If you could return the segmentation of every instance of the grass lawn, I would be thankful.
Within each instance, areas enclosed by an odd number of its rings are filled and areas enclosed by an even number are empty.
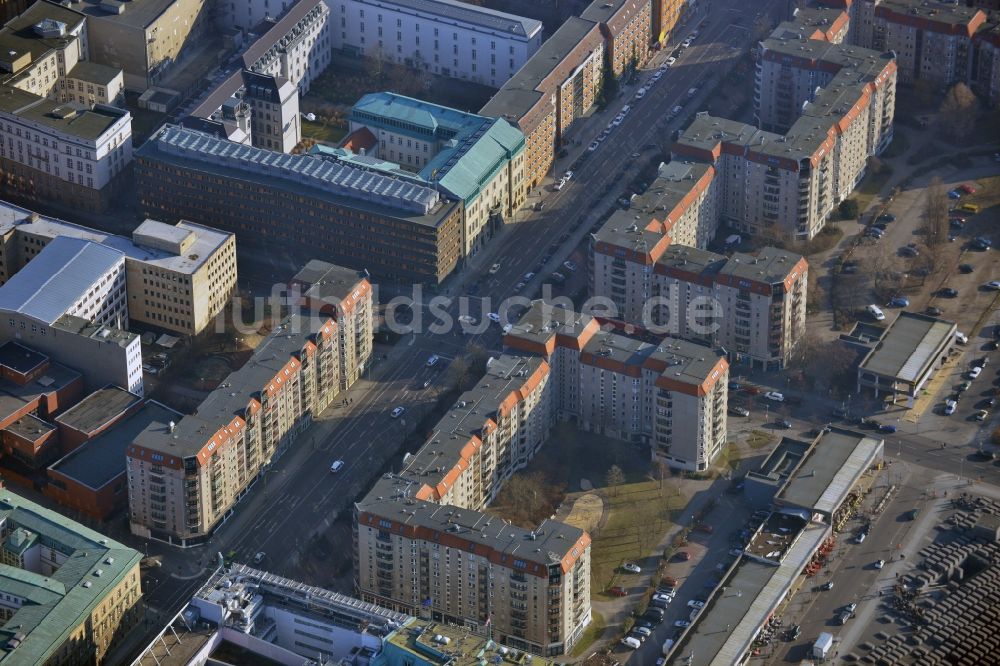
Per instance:
[[[777,438],[773,435],[761,430],[753,430],[747,437],[746,441],[749,446],[754,449],[758,449],[763,448],[775,442]]]
[[[571,656],[582,656],[590,647],[602,634],[606,628],[604,618],[596,612],[592,612],[592,618],[591,622],[582,635],[572,651]]]
[[[859,211],[864,212],[891,176],[891,171],[887,169],[877,174],[869,172],[855,190],[852,196],[857,202]]]
[[[321,123],[302,120],[302,136],[305,138],[311,138],[317,141],[333,144],[337,144],[346,135],[347,131],[345,128],[332,126]]]
[[[608,505],[605,524],[594,534],[591,560],[592,574],[592,595],[597,596],[604,590],[613,585],[619,566],[626,561],[642,560],[652,554],[664,534],[671,525],[672,512],[684,508],[688,499],[682,495],[668,478],[662,484],[649,480],[627,484],[606,491],[605,500]]]

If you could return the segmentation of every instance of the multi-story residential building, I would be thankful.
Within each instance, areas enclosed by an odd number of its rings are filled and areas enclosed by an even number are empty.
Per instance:
[[[972,83],[972,88],[985,97],[991,107],[996,107],[1000,101],[1000,24],[985,26],[975,36],[974,43],[976,54]]]
[[[6,488],[0,488],[0,580],[0,618],[4,623],[0,633],[0,661],[12,664],[106,664],[108,653],[142,621],[140,571],[142,554],[61,515],[15,494]]]
[[[697,471],[704,471],[725,446],[728,363],[722,350],[672,337],[664,337],[655,343],[636,340],[615,332],[601,331],[595,318],[536,301],[503,340],[507,348],[541,356],[549,363],[553,386],[552,411],[561,419],[574,421],[579,427],[629,441],[650,444],[653,460],[662,460],[672,467]]]
[[[655,41],[664,46],[672,39],[675,29],[685,16],[690,6],[689,0],[652,0],[651,10],[652,14],[652,33]]]
[[[411,171],[449,198],[461,201],[463,209],[463,256],[472,256],[480,250],[506,220],[510,220],[527,197],[524,173],[525,139],[518,128],[504,119],[489,118],[390,93],[374,93],[365,96],[355,104],[350,113],[350,128],[352,132],[366,127],[377,140],[371,155],[388,161],[390,169]]]
[[[850,16],[849,41],[856,45],[881,51],[895,52],[901,82],[910,83],[924,79],[938,87],[972,79],[974,54],[973,35],[986,24],[987,16],[982,10],[964,3],[917,0],[822,0],[827,4],[846,9]]]
[[[557,148],[569,133],[574,122],[592,108],[596,102],[602,84],[605,46],[600,26],[592,21],[571,16],[541,47],[538,51],[491,99],[480,111],[480,115],[503,118],[519,127],[525,138],[525,187],[533,188],[541,182],[553,163]]]
[[[165,428],[156,423],[136,436],[126,450],[130,524],[132,533],[188,548],[205,542],[266,465],[286,450],[340,391],[338,325],[331,319],[294,314],[285,318],[257,348],[248,363],[234,372],[196,408],[196,412]]]
[[[782,367],[788,360],[804,332],[808,265],[802,256],[773,248],[764,248],[755,256],[737,253],[729,257],[682,243],[673,243],[672,232],[654,222],[641,226],[617,227],[611,218],[594,236],[591,249],[591,295],[607,299],[614,308],[610,316],[659,332],[724,348],[731,362],[752,364],[756,368],[773,370]]]
[[[333,48],[356,57],[364,56],[400,63],[437,74],[497,87],[501,86],[529,60],[542,44],[542,25],[539,21],[453,0],[327,0],[333,15],[332,36]]]
[[[600,25],[605,42],[604,50],[606,59],[612,73],[616,77],[645,63],[650,55],[650,46],[654,40],[652,32],[651,0],[615,0],[608,2],[598,0],[591,3],[581,15],[582,19],[592,21]]]
[[[125,289],[128,321],[184,335],[195,335],[203,331],[226,306],[236,289],[237,273],[235,235],[186,221],[171,225],[148,219],[135,229],[131,238],[110,234],[35,213],[0,201],[0,283],[5,282],[24,267],[55,239],[66,237],[99,244],[124,255]]]
[[[319,155],[287,155],[233,143],[199,131],[168,125],[157,132],[137,152],[136,176],[140,207],[145,214],[165,221],[191,220],[240,234],[250,245],[284,242],[330,261],[398,281],[437,284],[453,271],[461,259],[463,210],[462,201],[452,201],[411,173],[387,173]]]
[[[131,2],[112,5],[101,3],[80,3],[76,8],[86,15],[91,57],[95,62],[124,70],[124,83],[127,90],[140,93],[152,86],[186,53],[185,49],[206,36],[212,25],[211,4],[202,0],[132,0]]]
[[[50,324],[65,316],[75,316],[101,325],[109,324],[119,328],[123,327],[127,319],[125,260],[124,254],[113,248],[86,240],[61,235],[47,243],[29,263],[6,280],[0,289],[0,311],[30,316]]]
[[[291,285],[301,290],[301,304],[315,314],[332,317],[338,326],[340,371],[340,387],[343,391],[361,377],[371,356],[374,337],[374,311],[373,290],[366,271],[360,272],[317,260],[311,260],[292,278]]]
[[[16,88],[6,87],[0,96],[0,166],[7,174],[5,188],[14,196],[32,201],[40,201],[93,211],[105,210],[120,187],[123,174],[132,157],[131,118],[129,112],[108,106],[98,106],[92,109],[81,109],[74,105],[60,104]]]
[[[796,7],[792,12],[792,18],[779,24],[770,35],[770,39],[817,40],[838,44],[844,43],[849,36],[850,20],[848,13],[842,9],[834,7],[813,6],[815,7]]]

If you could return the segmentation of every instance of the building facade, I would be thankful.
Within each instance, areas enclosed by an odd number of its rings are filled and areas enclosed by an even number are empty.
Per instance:
[[[140,625],[142,620],[140,570],[142,554],[61,515],[4,489],[0,489],[0,556],[4,565],[0,617],[4,624],[0,632],[0,662],[31,664],[104,664],[109,651]]]
[[[202,132],[168,125],[147,141],[137,153],[136,179],[140,207],[146,215],[167,221],[189,220],[241,235],[249,244],[287,243],[326,260],[401,282],[438,284],[455,269],[461,259],[463,203],[449,200],[408,173],[391,174],[313,155],[287,155],[236,144]]]
[[[542,24],[538,21],[452,0],[329,0],[333,24],[331,29],[333,48],[356,57],[370,57],[402,64],[433,73],[496,87],[501,86],[517,72],[542,44]]]
[[[127,316],[129,321],[184,335],[195,335],[203,331],[226,306],[236,289],[237,273],[235,235],[186,221],[171,225],[148,219],[135,229],[131,238],[110,234],[35,213],[9,204],[0,203],[0,284],[29,263],[55,239],[64,237],[97,243],[124,255]]]
[[[374,335],[374,311],[377,305],[373,300],[374,291],[366,271],[360,272],[313,259],[292,278],[291,286],[300,290],[302,305],[314,314],[332,317],[337,324],[340,366],[339,373],[341,390],[345,390],[361,377],[371,357]]]
[[[330,9],[323,0],[300,0],[293,2],[282,1],[282,12],[279,20],[249,23],[245,26],[263,34],[253,40],[242,56],[244,67],[259,74],[287,79],[303,95],[308,93],[312,83],[331,62],[332,32]],[[244,7],[253,12],[261,4],[258,0],[242,6],[231,4],[231,11],[237,12]],[[267,0],[263,4],[266,12]],[[285,4],[291,7],[286,11]]]
[[[332,319],[295,314],[285,318],[257,348],[245,366],[234,372],[198,406],[196,412],[171,425],[153,424],[135,437],[126,450],[130,529],[134,534],[184,547],[199,545],[208,538],[267,464],[286,450],[340,391],[338,325]]]
[[[350,113],[350,130],[354,132],[362,128],[368,129],[377,140],[371,156],[390,162],[384,167],[414,172],[430,186],[463,204],[463,257],[471,256],[479,252],[505,221],[510,220],[527,197],[524,173],[525,140],[520,130],[504,119],[488,118],[390,93],[373,93],[365,96],[355,104]]]
[[[653,42],[652,25],[652,2],[648,0],[616,0],[612,2],[604,2],[599,0],[591,3],[581,15],[582,19],[592,21],[600,25],[604,41],[604,52],[607,64],[612,74],[617,77],[644,64],[651,54],[650,48]]]

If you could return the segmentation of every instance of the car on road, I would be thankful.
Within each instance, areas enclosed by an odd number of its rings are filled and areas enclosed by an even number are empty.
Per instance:
[[[960,273],[965,274],[970,274],[974,272],[974,266],[970,264],[960,264],[958,268],[959,268]]]
[[[525,288],[526,284],[523,282],[518,282],[514,287],[514,292],[517,293],[521,291]]]
[[[633,632],[640,635],[642,638],[639,640],[644,640],[650,636],[652,632],[649,628],[638,626],[633,629]]]
[[[596,140],[595,139],[588,147],[588,152],[594,152],[600,145],[600,141]]]
[[[563,266],[568,270],[572,272],[574,272],[577,270],[577,266],[574,262],[570,261],[566,260],[568,261],[563,262]]]
[[[675,116],[680,113],[683,109],[684,108],[680,105],[676,105],[672,108],[671,113]]]
[[[685,628],[689,627],[691,623],[689,621],[685,620],[677,620],[674,622],[674,626],[680,628]]]
[[[971,248],[982,251],[989,250],[992,246],[992,242],[989,238],[980,236],[980,237],[975,238],[971,244]]]
[[[976,188],[968,184],[963,184],[954,189],[966,194],[976,194]]]
[[[489,270],[489,274],[494,274],[498,273],[501,269],[501,264],[499,263],[494,263]]]
[[[801,634],[801,629],[800,625],[796,624],[791,626],[788,630],[788,634],[789,640],[796,640]]]
[[[954,189],[947,192],[947,196],[951,199],[956,200],[960,199],[963,194],[956,189]]]
[[[914,508],[907,512],[905,516],[907,520],[912,521],[916,519],[919,514],[919,508]]]
[[[892,424],[882,424],[878,427],[878,431],[882,433],[889,433],[889,434],[897,432],[897,426]]]
[[[674,555],[674,559],[678,561],[689,561],[691,558],[691,554],[686,551],[679,551]]]
[[[984,285],[984,289],[991,290],[1000,290],[1000,280],[996,280],[988,282]]]
[[[652,82],[656,82],[660,80],[664,74],[664,70],[658,70],[652,75],[651,80]]]
[[[958,343],[963,345],[968,344],[968,336],[960,331],[956,331],[955,338]]]
[[[681,46],[685,48],[689,47],[692,43],[693,39],[690,37],[686,38],[681,44]]]
[[[865,236],[877,239],[881,239],[884,235],[884,231],[877,227],[871,227],[865,231]]]
[[[971,368],[967,373],[968,379],[977,379],[982,372],[982,367],[976,366]]]
[[[889,301],[889,307],[909,307],[910,303],[909,299],[904,296],[896,296]]]
[[[951,298],[957,297],[959,292],[955,289],[950,287],[944,287],[938,290],[938,295],[942,297]]]
[[[621,586],[615,586],[609,589],[609,594],[613,596],[620,597],[627,596],[627,591]]]
[[[622,569],[628,572],[635,573],[641,573],[641,568],[636,564],[631,562],[627,562],[622,565]]]
[[[632,636],[626,636],[620,640],[622,645],[632,650],[636,650],[641,647],[641,643],[639,639]]]
[[[873,563],[873,567],[876,569],[882,569],[885,565],[885,560],[881,559],[880,559]]]
[[[958,230],[963,228],[966,222],[965,218],[952,218],[949,223],[950,227],[954,229]]]
[[[945,400],[943,413],[946,415],[952,415],[956,411],[957,407],[957,401],[950,398]]]
[[[433,367],[438,363],[440,359],[438,355],[432,354],[426,362],[426,367]]]
[[[533,272],[528,272],[522,278],[524,282],[528,282],[535,277],[535,273]]]
[[[834,586],[834,582],[831,580],[820,586],[820,589],[826,591],[832,590]]]
[[[567,181],[567,182],[573,178],[574,174],[573,170],[568,170],[563,174],[562,178]]]
[[[855,544],[862,544],[867,537],[867,532],[863,530],[859,531],[855,539]]]
[[[557,272],[553,272],[550,276],[551,280],[559,284],[565,283],[566,277],[561,273]]]
[[[783,394],[779,392],[775,391],[769,391],[764,394],[764,398],[770,401],[777,402],[784,402],[785,398]]]
[[[676,63],[677,59],[678,58],[670,56],[666,59],[664,63],[665,67],[670,67],[674,65]]]
[[[687,606],[691,608],[697,609],[701,609],[705,607],[705,602],[697,599],[692,599],[687,602]]]
[[[490,321],[494,323],[500,323],[501,319],[498,313],[488,312],[487,316]]]
[[[899,249],[899,255],[910,258],[919,256],[919,252],[917,248],[910,246],[905,246]]]
[[[261,551],[255,554],[252,561],[256,564],[260,564],[266,557],[265,552]]]
[[[561,191],[565,186],[567,181],[564,179],[559,179],[553,186],[553,190],[556,191]]]
[[[883,311],[878,306],[873,304],[869,304],[866,308],[866,312],[873,318],[877,321],[881,321],[885,320],[885,315]]]
[[[393,409],[391,413],[391,417],[395,419],[401,417],[406,411],[405,407],[399,406]]]
[[[958,393],[963,393],[967,391],[971,388],[971,381],[964,381],[958,385],[957,389],[956,389]]]
[[[462,315],[458,317],[458,321],[464,324],[468,324],[472,325],[476,323],[475,318],[469,315]]]
[[[972,365],[978,367],[985,368],[989,363],[989,356],[984,356],[979,358],[972,361]]]
[[[930,306],[925,309],[925,314],[932,316],[939,316],[942,314],[942,310],[939,308],[934,306]]]
[[[887,213],[880,215],[876,218],[876,221],[890,223],[895,221],[896,219],[895,215]]]
[[[336,460],[331,464],[330,471],[335,473],[340,471],[344,467],[345,463],[343,460]]]
[[[729,413],[735,416],[746,417],[750,417],[750,412],[747,408],[739,406],[733,405],[729,407]]]
[[[982,409],[977,411],[974,417],[976,421],[982,422],[986,421],[989,417],[989,411],[985,409]]]
[[[792,429],[793,425],[789,420],[784,419],[780,419],[775,422],[775,426],[781,429]]]
[[[635,99],[638,100],[642,99],[645,95],[647,91],[647,87],[640,87],[636,92],[634,96]]]
[[[651,598],[653,600],[657,600],[666,602],[668,604],[673,600],[673,596],[659,593],[654,593]]]

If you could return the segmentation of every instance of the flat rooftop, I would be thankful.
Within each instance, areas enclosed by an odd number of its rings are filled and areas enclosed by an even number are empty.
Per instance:
[[[784,281],[804,257],[795,253],[773,247],[765,247],[755,255],[734,252],[719,270],[719,274],[731,276],[735,278],[768,284],[776,284]]]
[[[70,33],[78,28],[86,20],[85,16],[77,11],[52,2],[41,1],[32,3],[24,12],[9,21],[0,31],[0,49],[6,52],[13,51],[20,53],[30,52],[34,61],[51,50],[63,48],[76,38]],[[42,37],[35,32],[33,26],[45,20],[65,23],[67,35],[60,37]]]
[[[834,427],[820,436],[806,454],[783,488],[779,490],[775,498],[777,504],[793,506],[830,515],[839,507],[859,478],[881,458],[883,450],[883,441],[857,432]]]
[[[142,401],[141,397],[117,386],[110,385],[89,394],[82,400],[55,419],[56,423],[83,433],[91,433],[114,421],[130,408]]]
[[[349,297],[361,281],[368,279],[366,271],[360,271],[337,265],[317,259],[312,259],[290,280],[292,284],[307,285],[305,295],[314,298],[327,301],[342,301]]]
[[[22,386],[5,379],[0,379],[0,421],[6,420],[43,396],[57,392],[75,382],[82,380],[82,375],[75,370],[56,363],[50,363],[46,369],[44,374],[32,381]]]
[[[499,665],[510,664],[548,666],[557,662],[533,655],[526,659],[522,650],[512,651],[485,637],[470,632],[467,628],[449,624],[413,618],[386,638],[387,651],[383,653],[387,664],[394,666],[398,664],[414,663],[438,666],[481,666],[486,663]],[[447,644],[437,641],[438,636],[449,639]]]
[[[878,15],[887,12],[917,18],[932,24],[937,23],[948,25],[967,25],[982,11],[974,7],[968,7],[962,4],[945,2],[926,2],[926,0],[881,0],[875,14]]]
[[[130,0],[124,3],[125,9],[122,14],[112,14],[101,8],[102,0],[84,0],[76,8],[92,19],[105,20],[136,28],[145,28],[149,26],[178,0]]]
[[[180,422],[181,414],[155,401],[149,401],[133,414],[115,424],[95,438],[87,442],[51,465],[49,469],[57,472],[95,490],[100,488],[126,472],[126,450],[139,434],[150,429],[158,429],[168,431],[170,422]]]
[[[860,364],[860,372],[868,372],[906,382],[915,382],[927,372],[943,349],[954,339],[956,325],[952,322],[925,315],[903,311],[890,325],[882,338]]]
[[[26,441],[35,442],[43,438],[53,432],[56,428],[51,424],[42,420],[32,414],[28,414],[7,425],[4,430]]]
[[[48,357],[16,342],[12,340],[0,345],[0,366],[9,368],[15,372],[22,374],[27,374],[45,363],[49,360]]]
[[[10,86],[0,86],[0,113],[6,113],[86,141],[95,141],[123,119],[129,117],[129,111],[107,106],[97,106],[92,109],[88,109],[72,102],[59,103]]]
[[[183,235],[189,242],[184,253],[178,254],[137,242],[132,238],[108,233],[38,213],[0,200],[0,232],[5,234],[12,230],[48,238],[66,236],[97,243],[121,252],[128,259],[142,262],[177,273],[194,273],[214,257],[215,252],[234,234],[184,220],[172,225],[152,220],[146,220],[136,229],[154,237],[159,232],[165,238]]]
[[[790,546],[798,537],[808,521],[801,516],[777,512],[772,512],[744,550],[745,553],[770,561],[776,564],[780,563]]]
[[[112,67],[89,61],[79,61],[67,75],[67,77],[107,86],[116,78],[122,74],[122,70]]]
[[[135,333],[109,326],[97,324],[73,315],[65,315],[51,325],[54,329],[92,339],[99,339],[103,342],[117,344],[121,347],[126,348],[139,336]]]
[[[464,23],[499,34],[530,38],[542,30],[542,23],[537,20],[453,0],[354,0],[372,7],[396,7],[413,12],[432,15],[441,18],[443,25]]]
[[[809,525],[799,534],[779,566],[761,563],[744,557],[721,583],[715,594],[670,654],[668,663],[684,664],[688,655],[697,655],[697,665],[728,666],[741,662],[766,622],[786,597],[791,585],[829,533],[829,527],[821,525]]]

